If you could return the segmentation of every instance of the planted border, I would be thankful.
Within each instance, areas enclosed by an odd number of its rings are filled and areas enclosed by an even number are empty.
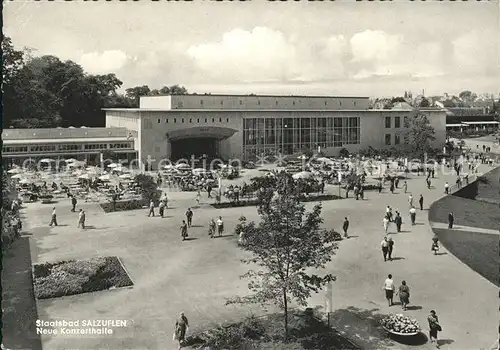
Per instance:
[[[145,206],[149,205],[148,201],[144,199],[132,199],[128,200],[122,200],[116,201],[115,207],[113,207],[113,203],[109,202],[99,203],[100,206],[105,213],[115,212],[120,211],[124,211],[141,209]]]
[[[117,256],[109,257],[98,257],[87,260],[77,260],[62,261],[51,263],[38,264],[33,266],[33,280],[35,295],[37,299],[46,299],[111,289],[131,286],[134,284]]]
[[[255,206],[259,204],[258,198],[253,199],[243,200],[239,202],[229,202],[215,203],[211,204],[213,208],[220,209],[238,207]],[[344,198],[336,195],[327,194],[329,195],[320,195],[305,197],[303,197],[299,200],[302,202],[306,202],[323,201],[343,199]]]

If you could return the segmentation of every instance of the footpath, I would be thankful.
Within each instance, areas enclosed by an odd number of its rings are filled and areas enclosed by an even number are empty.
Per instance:
[[[427,316],[432,308],[436,311],[443,328],[440,337],[441,348],[458,349],[492,349],[498,338],[498,288],[464,264],[442,247],[439,255],[435,256],[430,250],[433,234],[428,219],[428,209],[432,203],[444,196],[444,183],[454,184],[456,176],[436,174],[431,191],[426,187],[425,177],[411,174],[408,180],[408,194],[398,188],[393,195],[386,188],[382,193],[368,192],[368,199],[363,201],[352,199],[337,201],[337,207],[325,209],[323,214],[327,217],[332,210],[338,222],[339,217],[348,216],[351,222],[349,234],[354,237],[340,242],[338,251],[326,270],[337,277],[331,297],[327,297],[324,291],[312,296],[309,302],[310,307],[326,311],[327,300],[331,298],[331,325],[364,349],[387,348],[401,349],[406,347],[426,349],[433,348],[424,338],[421,344],[404,345],[391,339],[378,327],[378,321],[385,315],[393,313],[403,313],[418,320],[424,333],[428,332]],[[403,232],[397,234],[394,227],[389,228],[389,235],[395,241],[393,261],[383,262],[380,245],[385,234],[381,224],[387,205],[401,212],[403,219]],[[388,307],[382,288],[385,279],[390,272],[393,276],[397,288],[405,279],[411,291],[409,311],[402,311],[399,305]],[[416,208],[420,194],[424,195],[424,211],[417,210],[417,224],[412,226],[408,217],[408,197],[411,192]],[[479,172],[491,171],[491,167],[485,165],[479,167]],[[335,228],[340,230],[341,220]],[[473,232],[479,229],[470,228]]]

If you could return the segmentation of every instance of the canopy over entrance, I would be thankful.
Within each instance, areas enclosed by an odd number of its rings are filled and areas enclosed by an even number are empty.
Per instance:
[[[173,141],[192,138],[194,139],[205,138],[210,138],[220,140],[226,139],[232,136],[237,130],[230,128],[224,127],[208,126],[206,127],[195,127],[180,129],[168,132],[167,135],[170,140]]]

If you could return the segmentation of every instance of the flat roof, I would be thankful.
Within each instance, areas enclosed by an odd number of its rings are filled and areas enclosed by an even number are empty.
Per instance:
[[[479,124],[500,124],[498,121],[476,121],[472,122],[466,121],[468,122],[464,122],[462,123],[468,125],[470,124],[474,124],[472,125]]]
[[[101,110],[108,111],[114,111],[121,112],[119,111],[132,112],[206,112],[273,112],[387,112],[391,113],[402,112],[411,112],[416,110],[402,110],[380,109],[168,109],[124,108],[104,108]]]
[[[446,127],[453,127],[464,126],[467,124],[459,123],[457,124],[446,124]]]
[[[160,97],[171,96],[173,97],[178,96],[201,97],[205,96],[224,97],[252,97],[257,98],[261,97],[266,98],[275,98],[279,97],[296,98],[343,98],[369,99],[369,97],[363,96],[342,96],[322,95],[324,96],[318,95],[273,95],[239,94],[178,94],[172,95],[168,94],[166,95],[142,96],[140,97]]]
[[[45,144],[73,143],[84,143],[107,142],[124,142],[128,141],[130,142],[134,140],[126,137],[101,137],[99,138],[70,138],[48,139],[19,139],[3,140],[3,145],[11,145],[34,144],[38,144],[36,143]]]

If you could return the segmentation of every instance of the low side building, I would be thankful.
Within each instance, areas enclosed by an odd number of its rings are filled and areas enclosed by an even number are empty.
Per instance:
[[[21,165],[26,160],[30,159],[35,162],[42,159],[62,160],[72,158],[79,160],[84,160],[89,163],[100,164],[100,154],[106,151],[116,153],[120,159],[126,159],[131,160],[137,157],[133,135],[125,128],[58,128],[36,129],[3,129],[2,134],[3,145],[2,150],[2,159],[4,163]]]

